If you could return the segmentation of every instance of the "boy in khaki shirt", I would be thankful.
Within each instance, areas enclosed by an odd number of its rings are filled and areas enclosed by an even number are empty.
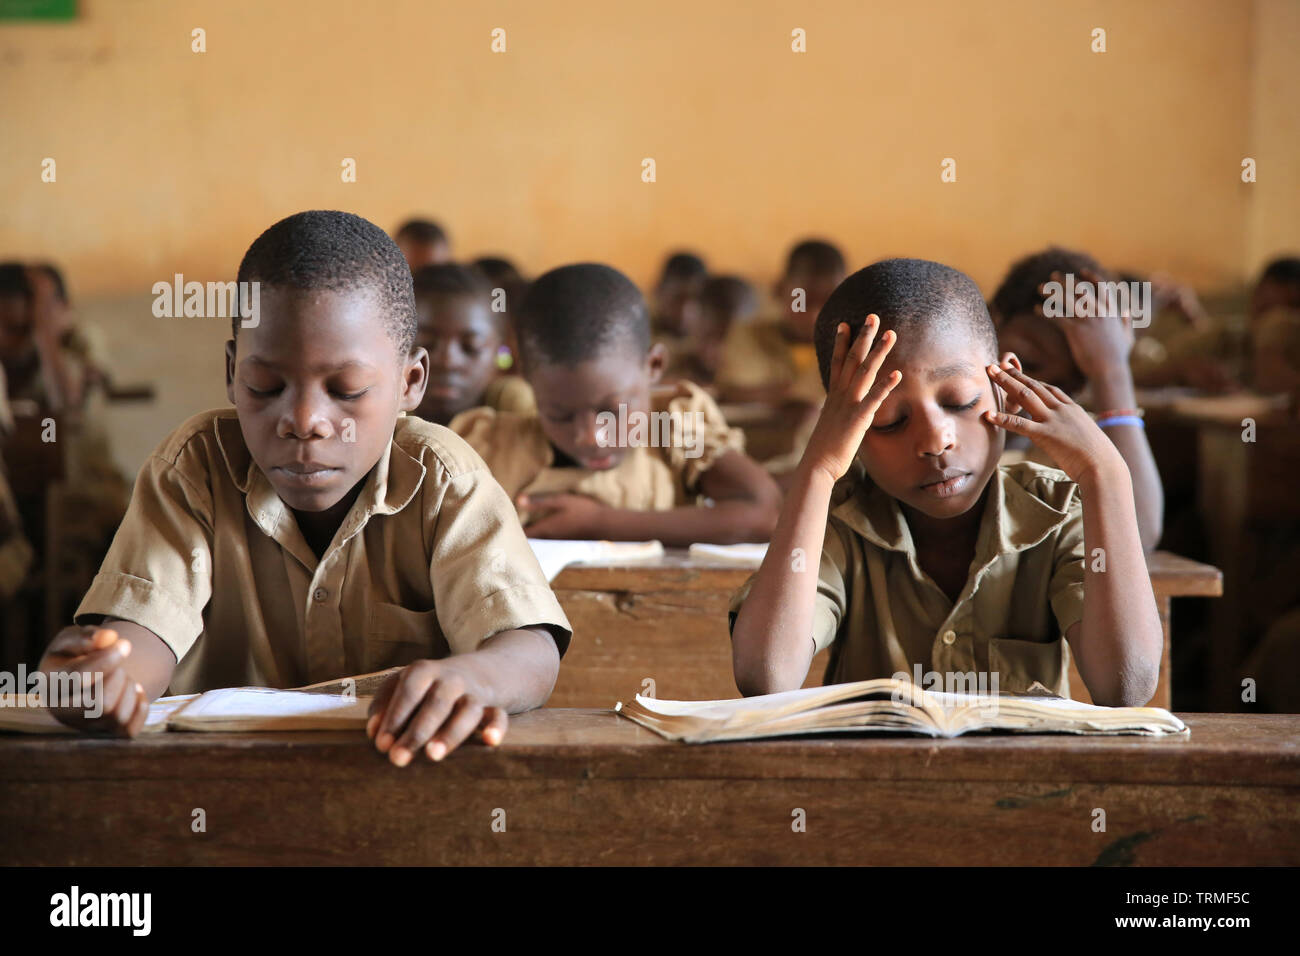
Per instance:
[[[828,679],[846,681],[925,671],[989,675],[976,685],[1023,693],[1038,684],[1061,695],[1066,692],[1064,635],[1094,701],[1109,705],[1144,705],[1155,690],[1163,637],[1136,524],[1132,484],[1122,456],[1084,411],[1061,390],[1024,375],[1014,354],[997,364],[997,338],[976,284],[959,271],[925,260],[896,259],[880,262],[849,277],[833,294],[817,319],[818,356],[828,395],[760,570],[733,602],[733,656],[737,685],[746,696],[799,688],[818,649],[837,643]],[[1030,463],[999,469],[1005,429],[1029,437],[1053,456],[1061,472]],[[821,554],[818,571],[812,574],[811,555]]]
[[[256,239],[240,266],[239,281],[260,283],[259,309],[232,323],[236,335],[226,348],[227,389],[234,408],[197,414],[165,439],[141,470],[126,518],[71,627],[54,638],[41,669],[104,674],[104,715],[95,721],[62,709],[55,714],[73,726],[134,735],[142,726],[150,701],[162,694],[244,684],[291,686],[406,664],[377,694],[367,732],[395,765],[404,766],[421,750],[436,761],[475,732],[492,745],[502,740],[509,714],[542,705],[551,690],[572,631],[522,534],[511,504],[474,452],[449,430],[405,415],[420,403],[429,373],[427,352],[414,345],[415,313],[410,272],[395,244],[373,224],[348,213],[313,211],[283,219]]]
[[[657,394],[653,388],[663,372],[666,356],[662,345],[651,346],[648,313],[640,291],[617,270],[598,264],[578,264],[555,269],[534,281],[517,315],[522,372],[536,396],[537,414],[517,415],[480,407],[461,414],[450,424],[487,462],[494,475],[515,500],[530,537],[626,540],[657,539],[670,546],[767,540],[779,512],[781,495],[774,481],[741,450],[741,434],[729,428],[714,402],[699,387],[683,382]]]

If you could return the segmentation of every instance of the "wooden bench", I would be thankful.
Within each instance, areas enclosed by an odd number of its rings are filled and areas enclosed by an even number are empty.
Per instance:
[[[359,733],[157,734],[134,740],[0,736],[0,865],[693,865],[1300,865],[1300,716],[1184,715],[1189,737],[974,736],[939,742],[917,737],[822,737],[692,746],[670,743],[610,712],[544,709],[515,717],[502,747],[466,746],[437,765],[421,760],[399,771]],[[205,832],[193,831],[196,808],[204,812]]]
[[[612,566],[570,565],[554,580],[553,587],[576,632],[549,704],[558,707],[608,707],[639,692],[672,699],[719,699],[739,696],[733,679],[727,611],[730,598],[753,571],[746,567],[692,559],[685,551],[671,550],[660,560]],[[1222,593],[1222,580],[1218,569],[1160,551],[1147,558],[1165,637],[1159,686],[1151,704],[1169,709],[1171,702],[1170,666],[1171,600],[1178,596],[1213,596]],[[824,651],[815,657],[805,686],[820,684],[829,653]],[[1076,699],[1091,701],[1072,660],[1070,685]]]

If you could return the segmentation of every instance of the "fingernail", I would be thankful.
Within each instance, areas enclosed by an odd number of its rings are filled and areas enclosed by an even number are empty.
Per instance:
[[[119,642],[120,655],[124,657],[129,655],[131,651],[131,643],[127,640],[124,639]]]
[[[440,741],[432,741],[426,747],[429,758],[436,762],[444,758],[447,752],[446,744]]]
[[[410,751],[403,747],[395,747],[389,755],[390,761],[395,765],[399,767],[404,767],[410,762],[412,755]]]
[[[497,746],[501,741],[501,733],[499,729],[495,728],[490,728],[485,731],[483,736],[486,743],[492,746]]]
[[[391,733],[385,732],[380,734],[376,742],[377,749],[385,754],[394,743],[394,738]]]
[[[371,715],[367,722],[365,730],[368,738],[373,740],[380,718],[378,714]]]

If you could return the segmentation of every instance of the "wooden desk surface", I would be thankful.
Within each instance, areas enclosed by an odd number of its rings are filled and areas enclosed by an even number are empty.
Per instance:
[[[986,864],[1297,865],[1300,856],[1300,716],[1183,715],[1190,738],[974,736],[941,742],[915,737],[825,737],[695,746],[669,743],[609,711],[545,709],[517,716],[502,748],[465,747],[437,766],[422,760],[400,771],[376,753],[360,733],[228,734],[157,734],[131,742],[111,739],[0,737],[0,864]],[[206,811],[206,833],[190,830],[195,807]],[[1093,831],[1096,809],[1105,810],[1106,832]],[[791,828],[798,809],[806,814],[806,832]],[[506,832],[493,832],[502,812]]]
[[[616,698],[650,690],[657,697],[685,699],[718,699],[738,696],[733,677],[726,610],[732,595],[752,573],[752,569],[714,561],[693,559],[683,550],[670,550],[660,559],[611,565],[571,565],[563,570],[552,585],[575,630],[575,640],[562,665],[550,704],[561,707],[611,706]],[[1171,598],[1178,596],[1214,596],[1222,593],[1222,576],[1217,568],[1164,552],[1148,555],[1148,566],[1165,634],[1165,646],[1160,679],[1153,705],[1169,708],[1172,697],[1170,681]],[[829,655],[825,650],[814,658],[805,686],[820,685]],[[1086,702],[1090,700],[1071,658],[1072,695]]]

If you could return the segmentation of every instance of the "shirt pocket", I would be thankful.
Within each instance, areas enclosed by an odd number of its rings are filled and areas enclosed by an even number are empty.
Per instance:
[[[366,671],[374,671],[396,666],[402,666],[420,659],[446,657],[449,652],[439,629],[435,610],[419,611],[392,604],[377,602],[371,606],[365,638]]]
[[[1068,651],[1064,636],[1052,641],[1035,641],[1008,639],[990,639],[989,646],[990,671],[998,678],[998,691],[1003,693],[1022,694],[1030,693],[1031,686],[1036,682],[1060,697],[1068,697]],[[1042,693],[1037,687],[1033,690]]]

